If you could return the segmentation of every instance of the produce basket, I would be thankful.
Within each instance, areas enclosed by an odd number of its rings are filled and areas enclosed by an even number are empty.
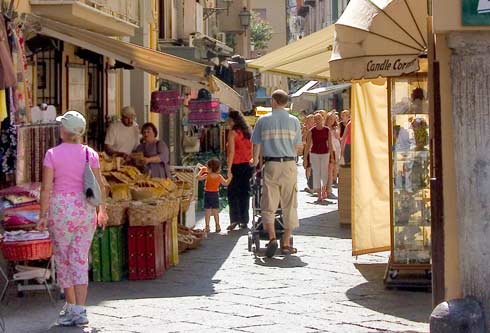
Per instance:
[[[125,224],[127,217],[127,211],[129,206],[129,202],[112,202],[107,204],[107,209],[106,207],[108,217],[107,226],[117,226]]]
[[[139,201],[157,198],[165,194],[166,190],[163,188],[141,187],[132,187],[131,190],[131,196],[133,200]]]
[[[163,223],[167,219],[168,215],[168,206],[167,201],[163,200],[157,200],[159,201],[145,202],[132,202],[129,207],[128,212],[129,222],[130,226],[144,226],[157,225]]]
[[[24,241],[12,242],[2,242],[0,246],[3,255],[6,260],[11,261],[19,261],[34,260],[47,259],[51,257],[52,253],[52,243],[50,239],[45,239],[43,240]]]

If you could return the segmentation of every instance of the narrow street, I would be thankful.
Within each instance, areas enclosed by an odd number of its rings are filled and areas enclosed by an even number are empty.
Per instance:
[[[431,311],[431,293],[386,290],[382,282],[387,254],[371,255],[355,258],[351,256],[350,228],[339,227],[337,205],[319,206],[310,203],[316,199],[304,192],[299,192],[299,211],[301,226],[293,239],[300,252],[290,257],[256,258],[247,251],[246,231],[236,231],[230,234],[211,234],[199,249],[187,252],[180,257],[180,264],[155,281],[108,283],[94,283],[90,285],[88,310],[91,323],[89,328],[62,328],[54,325],[61,302],[54,308],[45,294],[30,294],[18,299],[12,290],[8,297],[8,304],[2,308],[8,332],[256,332],[367,332],[428,332],[428,318]],[[225,231],[228,224],[226,213],[222,213],[222,227]],[[303,174],[300,175],[299,189],[304,188]]]

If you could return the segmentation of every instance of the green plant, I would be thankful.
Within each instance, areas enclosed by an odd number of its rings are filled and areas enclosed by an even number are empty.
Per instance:
[[[251,16],[250,30],[251,34],[251,42],[254,46],[256,50],[263,50],[268,47],[268,43],[271,39],[273,30],[270,24],[266,21],[261,18],[257,13],[252,11]]]

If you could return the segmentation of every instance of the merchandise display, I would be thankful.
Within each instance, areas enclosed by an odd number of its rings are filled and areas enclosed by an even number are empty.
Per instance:
[[[126,256],[127,250],[126,241],[127,243],[126,233],[123,226],[111,226],[113,227],[108,227],[104,230],[100,229],[97,230],[93,240],[90,253],[92,260],[92,277],[94,281],[102,282],[121,281],[126,274],[127,266],[127,260]]]
[[[427,101],[424,91],[427,91],[427,80],[418,78],[401,78],[392,80],[391,93],[393,107],[391,117],[393,126],[392,135],[392,179],[393,183],[392,206],[392,267],[399,269],[405,264],[408,269],[414,266],[424,269],[430,269],[431,261],[431,232],[430,185],[429,180],[430,176],[429,125],[429,120],[427,112]]]

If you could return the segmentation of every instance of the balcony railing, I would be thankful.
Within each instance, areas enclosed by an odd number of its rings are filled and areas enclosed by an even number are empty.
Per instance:
[[[30,0],[31,8],[35,14],[69,24],[75,24],[82,28],[113,36],[130,36],[134,35],[135,30],[140,24],[140,0]]]
[[[139,0],[77,0],[80,2],[84,3],[119,19],[132,23],[132,24],[139,25]]]

